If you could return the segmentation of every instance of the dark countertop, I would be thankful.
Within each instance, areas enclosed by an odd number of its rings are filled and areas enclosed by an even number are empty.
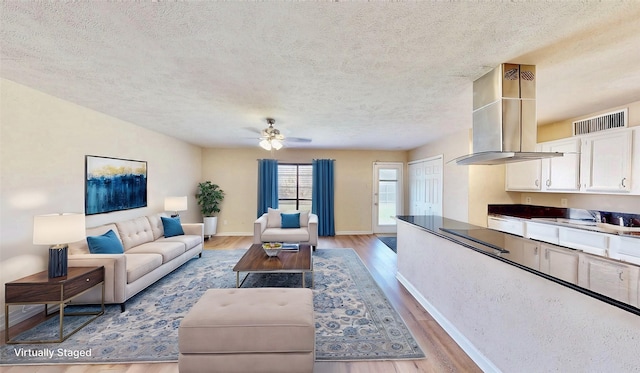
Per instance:
[[[455,220],[433,215],[402,215],[395,217],[399,220],[416,226],[428,232],[478,252],[537,275],[617,307],[640,316],[640,309],[628,304],[610,298],[577,285],[557,278],[533,268],[529,267],[509,254],[508,243],[511,238],[527,239],[495,230],[466,223]],[[402,251],[398,249],[398,255],[402,255]]]

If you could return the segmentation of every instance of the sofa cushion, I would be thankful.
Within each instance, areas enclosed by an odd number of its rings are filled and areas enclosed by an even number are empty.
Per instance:
[[[179,217],[171,218],[165,217],[161,217],[162,222],[164,230],[164,237],[171,237],[175,236],[184,235],[184,231],[183,231]]]
[[[162,221],[162,217],[168,217],[167,213],[157,213],[151,214],[146,216],[150,224],[153,235],[154,241],[164,236],[164,229]]]
[[[197,235],[179,235],[181,236],[166,237],[160,238],[155,242],[180,242],[186,245],[185,252],[197,246],[202,243],[201,236]]]
[[[283,229],[300,228],[300,213],[281,213],[281,224]]]
[[[102,235],[96,236],[89,236],[86,238],[90,253],[93,254],[120,254],[124,253],[124,249],[121,242],[113,230],[109,230],[109,231]]]
[[[139,217],[137,218],[115,223],[118,229],[125,251],[140,245],[154,240],[153,234],[149,220],[145,217]]]
[[[276,209],[268,208],[267,217],[267,228],[280,228],[281,226],[281,210]]]
[[[264,242],[305,242],[309,241],[309,234],[308,230],[305,226],[304,228],[293,228],[289,229],[275,228],[267,228],[262,234],[260,239]]]
[[[110,223],[112,224],[108,224],[95,227],[91,227],[86,229],[86,236],[96,236],[101,235],[109,231],[109,230],[113,230],[116,236],[120,239],[117,229],[116,224]],[[86,238],[69,244],[69,254],[71,255],[90,254]]]
[[[158,254],[129,254],[128,251],[125,255],[126,259],[127,283],[132,283],[161,266],[162,262],[162,256]]]
[[[125,252],[128,254],[130,253],[135,254],[144,254],[148,253],[159,254],[162,256],[162,263],[166,263],[179,256],[183,254],[186,250],[186,246],[184,243],[176,241],[163,241],[159,240],[157,241],[143,244],[130,249]]]

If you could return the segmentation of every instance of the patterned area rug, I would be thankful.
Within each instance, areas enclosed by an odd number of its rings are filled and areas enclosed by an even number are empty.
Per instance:
[[[208,288],[235,288],[235,273],[231,270],[246,250],[234,250],[205,250],[202,258],[192,260],[127,302],[127,310],[121,314],[119,305],[108,305],[105,314],[86,326],[61,344],[25,344],[0,346],[1,365],[26,364],[178,361],[178,329],[181,319]],[[318,249],[314,254],[315,287],[314,292],[314,305],[316,324],[316,360],[368,360],[417,359],[425,356],[401,318],[387,299],[353,249]],[[301,274],[251,274],[242,287],[300,287]],[[57,316],[20,335],[21,340],[57,339]],[[84,320],[80,317],[72,317],[65,327],[71,328]],[[67,312],[90,310],[91,307],[69,306]],[[307,287],[311,282],[311,274],[306,274]]]

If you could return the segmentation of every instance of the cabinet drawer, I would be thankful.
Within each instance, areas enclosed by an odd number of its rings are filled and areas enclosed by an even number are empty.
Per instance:
[[[579,249],[591,254],[603,256],[608,256],[609,242],[608,234],[587,231],[583,230],[567,228],[559,228],[559,244],[568,247],[575,249]]]
[[[640,238],[625,237],[619,236],[612,236],[610,242],[610,249],[609,253],[610,257],[616,259],[635,264],[640,266]]]
[[[91,288],[104,280],[104,269],[105,268],[101,267],[88,273],[83,276],[79,276],[66,282],[64,285],[64,294],[63,298],[68,299],[77,295]]]
[[[490,216],[488,219],[488,226],[489,228],[516,235],[520,236],[524,235],[524,226],[522,221],[518,219],[514,219],[502,218]]]
[[[559,244],[559,227],[549,224],[545,224],[530,222],[526,222],[526,226],[525,237],[541,241],[555,244]]]

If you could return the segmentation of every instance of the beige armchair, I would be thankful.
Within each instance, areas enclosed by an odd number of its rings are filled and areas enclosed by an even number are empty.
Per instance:
[[[264,214],[254,222],[254,230],[253,243],[258,244],[264,242],[274,242],[297,243],[309,244],[315,250],[318,240],[318,216],[308,211],[285,211],[269,208],[267,213]],[[285,216],[284,225],[282,214],[294,214],[299,212],[299,227],[290,228],[289,226],[296,226],[296,223],[292,224],[291,215]]]

